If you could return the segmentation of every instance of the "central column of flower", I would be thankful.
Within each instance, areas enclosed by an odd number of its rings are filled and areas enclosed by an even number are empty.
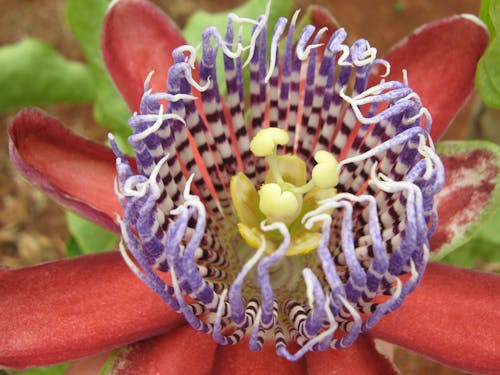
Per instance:
[[[244,240],[250,247],[258,249],[264,240],[266,245],[266,252],[271,253],[275,251],[283,239],[278,231],[265,232],[260,229],[260,224],[264,220],[268,223],[281,222],[287,225],[292,240],[286,255],[295,255],[307,253],[317,248],[321,235],[319,231],[319,225],[307,230],[302,223],[303,216],[308,212],[317,208],[321,200],[333,197],[336,193],[335,186],[338,182],[337,162],[331,153],[324,151],[317,151],[313,158],[317,163],[311,171],[311,179],[307,182],[307,172],[306,163],[294,154],[277,155],[278,146],[285,146],[289,141],[289,136],[285,130],[277,128],[267,128],[259,131],[250,143],[250,149],[256,157],[265,157],[268,167],[268,171],[263,185],[257,190],[251,180],[241,172],[231,178],[230,191],[234,209],[239,220],[238,227],[239,232]]]

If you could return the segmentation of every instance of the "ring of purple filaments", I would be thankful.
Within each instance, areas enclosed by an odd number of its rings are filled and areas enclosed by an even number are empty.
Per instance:
[[[437,224],[434,196],[442,187],[445,172],[429,138],[430,116],[404,78],[403,82],[379,80],[378,84],[367,87],[381,66],[388,73],[389,63],[375,58],[376,51],[364,39],[345,46],[346,32],[340,28],[326,41],[324,28],[316,32],[314,26],[306,26],[295,41],[297,12],[290,22],[280,17],[268,39],[267,13],[254,21],[230,15],[224,37],[214,28],[208,28],[202,35],[201,58],[195,67],[196,48],[184,45],[173,52],[175,63],[170,67],[166,92],[152,92],[147,78],[139,112],[128,121],[134,134],[128,140],[136,152],[137,171],[133,170],[111,136],[110,141],[117,158],[116,191],[123,206],[121,251],[129,267],[174,310],[182,314],[194,329],[211,334],[220,345],[234,345],[247,336],[251,351],[260,351],[265,340],[274,340],[277,354],[294,361],[309,351],[345,348],[376,324],[382,316],[395,310],[418,284],[428,260],[429,238]],[[264,126],[279,127],[286,130],[294,142],[279,151],[299,155],[311,171],[315,151],[328,150],[339,160],[337,195],[319,202],[317,207],[303,216],[302,223],[309,230],[315,225],[321,237],[316,250],[290,257],[285,254],[293,239],[285,223],[264,221],[260,228],[262,233],[279,233],[281,240],[276,252],[265,253],[265,235],[260,249],[250,249],[240,237],[229,191],[230,177],[241,171],[258,187],[263,183],[266,172],[265,162],[255,157],[248,147],[251,139]],[[252,28],[250,44],[243,46],[241,29],[247,26]],[[216,55],[223,56],[224,77],[216,77]],[[292,354],[286,345],[296,341],[300,349]],[[226,95],[224,105],[219,84],[225,83]]]

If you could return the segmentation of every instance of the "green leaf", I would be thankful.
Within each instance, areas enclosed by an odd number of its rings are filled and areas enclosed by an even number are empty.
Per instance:
[[[97,93],[94,108],[94,117],[98,123],[107,127],[121,137],[128,137],[131,131],[128,125],[128,119],[131,115],[128,108],[118,92],[107,72],[102,57],[100,49],[100,38],[102,25],[110,0],[67,0],[67,19],[73,34],[80,44],[87,60],[93,77],[95,81]],[[126,152],[131,152],[131,148],[127,148]]]
[[[126,140],[131,133],[128,123],[128,119],[131,115],[127,106],[114,85],[105,67],[100,49],[102,25],[110,0],[68,0],[66,11],[68,22],[73,34],[80,44],[89,65],[91,73],[95,81],[97,94],[94,106],[94,115],[96,122],[112,130],[115,134],[115,138],[119,143],[121,150],[129,154],[133,154],[133,150]],[[68,213],[67,217],[68,225],[75,243],[70,240],[67,245],[68,254],[88,253],[109,250],[116,244],[117,240],[116,236],[75,215]]]
[[[483,56],[478,63],[475,80],[479,93],[486,104],[491,107],[500,108],[500,39],[497,31],[500,27],[500,2],[487,0],[482,3],[480,15],[483,20],[487,25],[491,35],[489,44]]]
[[[197,11],[189,18],[183,31],[184,36],[190,45],[197,46],[201,41],[202,32],[209,26],[215,26],[221,35],[225,35],[227,22],[227,17],[230,12],[236,14],[240,17],[255,19],[259,16],[265,13],[268,0],[250,0],[242,5],[225,12],[215,13],[210,13],[203,11]],[[270,11],[268,25],[272,28],[279,17],[288,17],[292,10],[293,4],[293,0],[281,0],[273,2]],[[242,36],[242,43],[247,46],[251,36],[251,32],[253,25],[245,24]],[[222,58],[217,58],[217,73],[218,77],[223,77],[223,62]],[[226,91],[226,85],[219,81],[219,88],[223,95]],[[268,32],[268,43],[271,43],[272,36],[272,32]]]
[[[111,374],[116,361],[117,357],[121,350],[126,350],[123,348],[121,349],[115,350],[111,352],[111,353],[104,364],[99,374],[100,375],[107,375]]]
[[[467,268],[477,268],[486,263],[500,263],[500,251],[498,251],[500,243],[498,241],[498,229],[497,227],[496,234],[490,233],[488,234],[480,232],[473,239],[443,258],[441,262],[455,265],[456,266]],[[500,210],[488,223],[487,225],[498,227],[498,221],[500,218]]]
[[[481,2],[481,6],[479,15],[481,19],[486,25],[491,35],[493,36],[495,32],[495,30],[490,14],[490,7],[492,2],[489,0],[484,0]]]
[[[16,375],[62,375],[66,371],[69,366],[69,364],[60,364],[52,366],[36,368],[25,370],[20,370],[11,372],[11,374]]]
[[[497,205],[495,214],[493,214],[490,220],[481,226],[478,232],[477,236],[495,243],[500,245],[500,233],[498,224],[500,223],[500,207]]]
[[[269,0],[250,0],[242,5],[225,12],[215,13],[210,13],[203,11],[197,11],[189,18],[183,31],[183,34],[188,43],[195,46],[200,43],[202,33],[208,26],[215,26],[222,35],[226,33],[227,17],[229,13],[233,13],[241,17],[256,19],[257,17],[265,12]],[[293,2],[289,0],[284,0],[273,3],[270,9],[268,25],[273,25],[277,21],[279,17],[288,17],[292,10]],[[252,25],[247,25],[244,30],[243,35],[243,42],[247,44],[249,42],[252,28]],[[268,33],[268,42],[270,42],[272,37],[271,33]]]
[[[0,113],[25,106],[33,106],[61,102],[89,102],[93,100],[95,95],[95,89],[93,80],[88,68],[82,63],[69,61],[59,54],[49,43],[35,39],[27,39],[20,42],[0,48],[0,87],[2,87],[2,95],[0,95]]]
[[[67,211],[66,213],[66,217],[70,233],[74,239],[75,243],[73,245],[70,241],[67,245],[67,250],[77,254],[80,252],[86,254],[105,251],[113,249],[118,241],[118,237],[114,234],[103,229],[95,224],[84,219],[71,212]]]
[[[443,262],[467,268],[474,268],[479,266],[483,263],[500,263],[500,232],[498,226],[500,222],[500,209],[497,208],[496,213],[485,223],[481,226],[473,239],[465,244],[442,259]]]
[[[69,257],[73,257],[83,255],[84,253],[77,243],[75,236],[71,235],[70,236],[66,242],[66,256]]]

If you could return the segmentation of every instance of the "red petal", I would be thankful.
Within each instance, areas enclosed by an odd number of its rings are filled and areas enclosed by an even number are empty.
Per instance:
[[[233,375],[259,375],[263,374],[284,375],[301,375],[305,373],[305,360],[301,359],[295,362],[291,362],[277,355],[274,344],[265,342],[263,349],[259,352],[251,352],[245,339],[243,342],[233,346],[219,346],[216,355],[216,362],[212,373],[220,375],[228,374]]]
[[[210,374],[214,360],[214,356],[217,346],[211,335],[201,333],[186,325],[175,330],[166,335],[141,342],[124,349],[116,358],[113,365],[112,373],[116,375],[133,375],[137,374],[146,375],[153,375],[160,374],[164,375],[191,374],[203,375],[204,374]]]
[[[148,1],[134,0],[121,0],[114,2],[108,11],[103,26],[102,45],[104,61],[114,81],[128,105],[134,111],[138,111],[141,98],[143,94],[144,81],[149,73],[154,69],[155,73],[151,83],[155,91],[166,91],[167,70],[173,63],[171,52],[174,48],[187,44],[177,26],[159,9]]]
[[[60,203],[70,208],[85,217],[110,230],[117,231],[118,227],[114,221],[116,213],[121,213],[122,209],[114,192],[115,158],[110,149],[77,136],[65,128],[55,119],[36,109],[26,109],[17,114],[9,128],[10,141],[9,148],[12,161],[25,177]]]
[[[353,374],[360,375],[384,375],[399,374],[390,360],[376,350],[373,340],[365,335],[361,335],[351,347],[341,350],[329,350],[321,352],[310,352],[306,354],[307,362],[307,375],[326,375],[330,374],[341,375],[349,375]]]
[[[436,197],[439,221],[438,226],[430,241],[432,251],[442,251],[446,253],[469,240],[482,220],[489,217],[491,213],[497,209],[500,195],[500,147],[488,142],[470,141],[468,142],[443,142],[438,145],[438,152],[445,168],[445,185]]]
[[[476,66],[488,43],[488,32],[479,19],[471,15],[461,15],[435,21],[420,28],[396,45],[385,57],[391,64],[391,73],[385,80],[402,80],[402,69],[408,70],[409,86],[419,95],[424,105],[431,113],[433,120],[431,135],[436,140],[440,138],[453,118],[469,97],[474,87],[474,78]]]
[[[181,315],[173,312],[146,286],[128,269],[118,252],[110,252],[70,259],[17,270],[5,270],[0,272],[0,366],[19,368],[51,364],[79,358],[110,350],[167,331],[183,322]]]
[[[500,276],[457,268],[442,264],[430,263],[420,286],[407,299],[400,309],[384,317],[370,332],[376,337],[402,346],[451,366],[467,371],[485,374],[499,374],[500,354],[500,293]]]

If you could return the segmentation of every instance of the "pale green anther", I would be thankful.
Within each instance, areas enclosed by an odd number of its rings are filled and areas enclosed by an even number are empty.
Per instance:
[[[250,144],[250,149],[255,156],[260,157],[265,157],[269,156],[274,155],[276,151],[276,147],[279,145],[285,145],[288,143],[289,139],[288,133],[285,130],[277,128],[267,128],[259,131],[255,137],[252,140]]]
[[[275,183],[270,183],[268,184],[264,184],[259,191],[259,208],[262,213],[273,220],[286,221],[292,221],[298,214],[300,212],[301,204],[299,197],[290,191],[283,191],[279,185]]]
[[[334,187],[338,182],[338,178],[337,169],[338,163],[334,156],[330,153],[322,150],[317,152],[314,156],[314,158],[317,164],[312,171],[312,181],[314,182],[315,186],[321,189],[326,189]]]

